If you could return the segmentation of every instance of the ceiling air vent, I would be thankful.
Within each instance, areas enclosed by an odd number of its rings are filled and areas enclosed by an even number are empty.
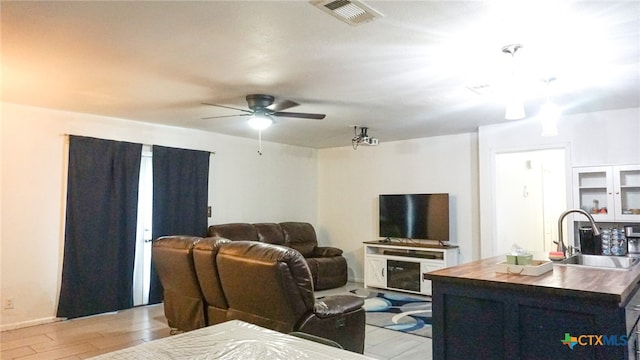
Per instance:
[[[323,11],[350,25],[359,25],[374,20],[383,16],[383,15],[359,1],[339,0],[314,0],[310,2]]]

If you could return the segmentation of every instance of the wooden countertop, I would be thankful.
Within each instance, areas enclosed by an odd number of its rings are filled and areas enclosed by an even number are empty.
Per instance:
[[[530,276],[510,274],[496,272],[496,264],[505,260],[504,256],[498,256],[434,271],[424,274],[426,280],[462,283],[479,286],[521,290],[531,290],[535,288],[536,292],[546,293],[556,296],[576,297],[601,301],[614,302],[621,306],[625,304],[628,297],[634,293],[640,279],[640,265],[636,265],[629,271],[585,268],[581,268],[573,266],[559,266],[554,264],[553,270],[539,276]]]

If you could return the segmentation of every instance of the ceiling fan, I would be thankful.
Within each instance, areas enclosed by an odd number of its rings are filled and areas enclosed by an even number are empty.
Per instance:
[[[250,125],[259,129],[263,129],[271,125],[273,121],[270,116],[281,117],[299,118],[320,120],[325,118],[325,114],[302,113],[294,112],[286,112],[282,111],[299,105],[298,103],[288,100],[284,100],[278,103],[274,103],[275,98],[271,95],[259,94],[252,94],[245,96],[250,110],[237,108],[228,106],[210,103],[201,103],[207,105],[242,111],[244,113],[232,115],[205,117],[201,119],[209,119],[239,116],[250,116]]]

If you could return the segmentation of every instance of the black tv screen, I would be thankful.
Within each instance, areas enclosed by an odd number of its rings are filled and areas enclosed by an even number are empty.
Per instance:
[[[449,240],[449,203],[448,194],[409,194],[379,195],[379,237],[447,241]]]

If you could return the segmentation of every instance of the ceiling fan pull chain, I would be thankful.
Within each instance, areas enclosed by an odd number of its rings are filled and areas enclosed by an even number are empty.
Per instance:
[[[260,155],[264,154],[262,153],[261,142],[261,130],[258,130],[259,140],[259,145],[258,154]]]

